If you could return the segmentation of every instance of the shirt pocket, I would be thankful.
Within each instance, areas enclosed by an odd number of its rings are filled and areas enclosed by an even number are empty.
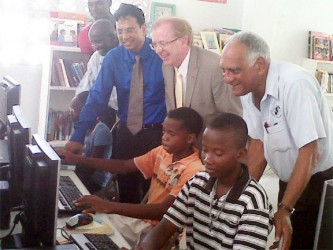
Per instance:
[[[279,151],[284,152],[290,149],[292,146],[289,133],[286,125],[284,121],[280,121],[278,122],[273,125],[266,128],[267,135],[266,133],[267,140],[267,144],[269,148],[275,151]]]

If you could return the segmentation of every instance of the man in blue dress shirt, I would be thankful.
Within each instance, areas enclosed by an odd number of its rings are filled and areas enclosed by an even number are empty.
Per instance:
[[[150,48],[151,39],[146,37],[146,28],[144,15],[142,10],[133,5],[123,3],[115,13],[116,25],[116,31],[121,45],[113,49],[105,56],[102,67],[94,85],[90,91],[87,101],[81,112],[80,119],[74,126],[75,130],[70,140],[66,145],[66,149],[74,153],[78,153],[82,152],[85,131],[92,127],[95,123],[96,118],[104,111],[108,104],[113,87],[116,88],[118,99],[118,116],[120,120],[115,129],[112,158],[117,159],[129,159],[143,154],[161,144],[162,130],[162,123],[166,115],[164,81],[162,71],[162,61],[158,55]],[[130,93],[131,78],[136,55],[139,55],[142,67],[144,87],[143,100],[143,125],[141,130],[133,136],[126,126]],[[144,177],[139,173],[117,177],[120,191],[120,202],[138,203],[143,198],[146,187],[142,188]]]

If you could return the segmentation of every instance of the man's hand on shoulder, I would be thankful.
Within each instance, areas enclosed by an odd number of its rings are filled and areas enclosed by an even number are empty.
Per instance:
[[[74,141],[68,141],[65,146],[65,150],[66,150],[75,154],[81,155],[83,151],[83,145],[81,143]]]

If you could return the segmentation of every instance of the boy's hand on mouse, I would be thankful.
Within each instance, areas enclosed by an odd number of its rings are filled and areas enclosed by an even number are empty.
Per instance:
[[[90,207],[82,211],[85,213],[90,213],[94,212],[105,213],[112,213],[112,206],[110,206],[112,202],[105,200],[97,196],[93,195],[86,195],[88,196],[84,196],[78,199],[74,202],[75,206],[86,206]]]

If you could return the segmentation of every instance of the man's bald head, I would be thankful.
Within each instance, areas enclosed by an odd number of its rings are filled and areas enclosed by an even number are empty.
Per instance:
[[[115,33],[115,28],[114,26],[109,20],[105,19],[99,19],[93,23],[89,31],[89,37],[93,45],[100,54],[104,56],[107,52],[118,45],[118,41],[117,37]]]

